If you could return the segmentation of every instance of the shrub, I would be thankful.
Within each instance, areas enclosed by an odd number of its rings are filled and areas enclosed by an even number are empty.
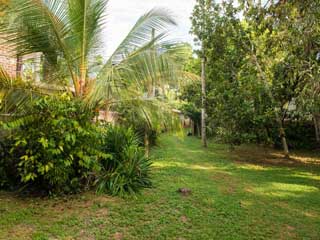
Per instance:
[[[102,170],[97,178],[97,190],[99,193],[106,192],[115,195],[119,195],[123,196],[129,194],[136,194],[140,189],[152,186],[151,185],[150,177],[151,161],[144,155],[144,149],[140,145],[139,139],[131,128],[127,129],[119,126],[105,128],[103,135],[104,142],[102,151],[110,153],[112,156],[112,160],[108,159],[102,161]]]
[[[21,188],[29,192],[52,194],[71,193],[96,186],[99,193],[103,192],[115,195],[124,195],[137,193],[142,188],[151,187],[150,174],[150,160],[145,157],[144,150],[139,139],[133,130],[120,127],[103,126],[99,127],[92,122],[94,115],[93,111],[87,109],[82,101],[63,96],[61,97],[46,97],[35,100],[26,111],[31,114],[2,125],[11,134],[6,134],[0,142],[0,188],[11,189]]]
[[[29,188],[35,189],[52,193],[68,193],[77,191],[86,186],[90,186],[88,182],[92,173],[100,170],[99,160],[109,156],[99,151],[100,142],[98,130],[91,121],[94,117],[93,112],[86,108],[81,100],[72,100],[67,96],[61,97],[45,97],[35,101],[28,111],[31,115],[19,119],[6,125],[6,127],[13,130],[12,134],[4,140],[9,143],[13,142],[10,152],[12,158],[8,164],[1,163],[1,168],[6,171],[12,168],[15,169],[21,184]]]
[[[303,149],[310,150],[317,149],[318,145],[316,141],[314,125],[311,121],[307,121],[302,119],[303,120],[300,120],[286,121],[284,125],[285,127],[285,131],[288,144],[290,149]],[[281,140],[277,131],[274,131],[274,137],[275,147],[278,148],[282,148],[282,145]]]
[[[17,171],[17,167],[19,160],[19,159],[14,156],[15,155],[11,153],[11,149],[13,146],[13,142],[8,139],[5,142],[3,137],[0,142],[0,188],[9,189],[11,189],[19,184],[19,175]]]

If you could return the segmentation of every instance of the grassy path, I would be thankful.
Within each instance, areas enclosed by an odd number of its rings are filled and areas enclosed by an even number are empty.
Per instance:
[[[155,188],[144,191],[142,195],[134,199],[121,199],[95,195],[90,193],[66,199],[20,199],[6,193],[0,193],[0,239],[135,239],[139,240],[148,239],[264,239],[320,239],[320,169],[305,168],[265,166],[232,162],[227,150],[223,145],[210,144],[209,150],[201,149],[199,140],[192,138],[181,139],[173,136],[163,136],[159,147],[152,152],[155,160],[154,181]],[[189,196],[181,196],[176,190],[182,187],[190,188],[193,193]]]

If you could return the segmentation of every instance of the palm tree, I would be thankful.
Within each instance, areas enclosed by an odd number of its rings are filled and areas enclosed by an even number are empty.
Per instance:
[[[8,41],[15,46],[18,54],[23,55],[36,52],[43,52],[46,62],[47,80],[61,82],[62,78],[58,73],[64,71],[64,84],[69,85],[68,81],[72,81],[73,92],[76,97],[87,97],[95,87],[96,83],[118,81],[116,78],[129,72],[140,70],[137,61],[141,64],[148,64],[142,68],[147,68],[151,71],[140,72],[139,81],[150,79],[150,74],[167,73],[169,69],[165,69],[165,61],[170,62],[160,54],[151,54],[150,49],[158,50],[166,45],[157,45],[163,38],[168,27],[175,24],[174,20],[165,10],[159,9],[152,10],[140,18],[128,35],[108,60],[97,78],[90,76],[90,66],[95,57],[101,50],[101,40],[106,21],[106,9],[108,1],[102,0],[11,0],[9,7],[15,16],[15,20],[11,27],[3,28],[1,32],[6,34]],[[126,81],[137,80],[137,72],[132,73],[133,79],[126,78]],[[158,36],[152,38],[152,31],[160,32]],[[149,64],[153,59],[153,65]],[[161,65],[161,69],[157,68]]]
[[[10,26],[0,27],[0,34],[6,36],[8,43],[12,44],[19,55],[41,52],[44,56],[45,62],[44,71],[45,81],[64,87],[66,91],[72,92],[74,97],[81,98],[89,104],[102,107],[108,109],[120,102],[125,102],[146,119],[146,126],[151,127],[152,123],[158,122],[151,118],[159,118],[160,114],[154,114],[154,111],[171,113],[170,109],[166,103],[166,99],[155,94],[155,89],[162,89],[165,93],[165,87],[171,86],[183,81],[187,77],[177,61],[178,56],[184,53],[183,45],[176,44],[165,40],[168,34],[168,29],[176,24],[172,16],[165,9],[154,9],[142,16],[104,65],[99,72],[93,72],[91,67],[94,63],[97,55],[101,54],[102,47],[101,40],[106,24],[107,0],[11,0],[9,6],[9,13],[15,17]]]

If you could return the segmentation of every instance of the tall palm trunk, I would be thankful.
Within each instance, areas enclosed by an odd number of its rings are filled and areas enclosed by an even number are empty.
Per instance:
[[[80,88],[80,94],[82,97],[85,93],[86,84],[87,66],[86,51],[87,53],[87,13],[88,9],[87,4],[88,4],[87,0],[84,0],[84,8],[82,32],[82,39],[81,54],[80,73],[80,78],[79,82]]]
[[[201,131],[202,143],[204,147],[207,147],[206,127],[206,86],[205,71],[205,67],[206,61],[204,56],[202,57],[201,68],[202,68],[201,73],[202,94],[202,100],[201,119]]]
[[[144,142],[145,146],[145,154],[148,158],[150,155],[150,149],[149,136],[148,131],[146,128],[145,130]]]
[[[80,96],[84,96],[85,95],[86,81],[86,66],[83,62],[83,64],[81,64],[80,69],[80,78],[79,82],[80,90],[79,94]]]

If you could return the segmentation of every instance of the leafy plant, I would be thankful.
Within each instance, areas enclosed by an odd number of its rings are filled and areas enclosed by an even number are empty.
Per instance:
[[[162,125],[167,122],[164,116],[164,107],[171,110],[167,98],[159,97],[155,94],[159,89],[163,89],[167,86],[176,86],[192,76],[185,72],[181,63],[185,56],[186,45],[167,40],[167,35],[169,28],[177,24],[168,10],[155,8],[140,17],[132,29],[111,55],[105,62],[98,53],[103,52],[102,34],[106,26],[107,0],[49,0],[45,1],[21,0],[13,0],[8,2],[8,17],[12,18],[12,24],[5,26],[0,26],[0,32],[14,49],[19,56],[35,53],[42,53],[44,62],[43,71],[43,84],[38,84],[31,81],[30,91],[21,91],[28,87],[17,85],[19,78],[8,78],[7,74],[0,73],[0,113],[9,114],[20,114],[20,110],[41,90],[49,94],[59,91],[72,90],[75,97],[80,98],[91,107],[99,107],[107,110],[116,108],[123,103],[139,114],[148,124],[150,130],[150,118],[157,119]],[[2,96],[2,90],[7,93]],[[172,115],[172,111],[165,112]],[[7,83],[1,87],[2,82]]]
[[[102,160],[102,169],[99,176],[97,178],[97,192],[101,193],[106,192],[115,195],[123,196],[129,194],[134,194],[138,192],[143,188],[150,187],[151,183],[150,177],[151,163],[150,159],[145,156],[144,149],[140,147],[140,142],[137,136],[131,128],[127,129],[119,126],[105,128],[103,135],[104,144],[102,150],[111,154],[113,159]]]
[[[31,115],[26,117],[20,118],[12,122],[5,124],[5,127],[13,131],[5,140],[13,143],[10,153],[18,160],[15,166],[22,186],[29,188],[33,188],[51,193],[67,193],[77,191],[89,185],[92,172],[100,170],[99,160],[107,158],[109,156],[99,150],[99,133],[94,125],[91,121],[94,115],[80,100],[72,100],[67,94],[61,97],[44,97],[34,101],[30,108]]]
[[[19,183],[19,179],[16,167],[19,159],[15,158],[15,156],[10,151],[13,145],[13,141],[8,140],[4,141],[1,137],[0,146],[0,188],[3,188],[10,189],[14,186],[15,186]]]

